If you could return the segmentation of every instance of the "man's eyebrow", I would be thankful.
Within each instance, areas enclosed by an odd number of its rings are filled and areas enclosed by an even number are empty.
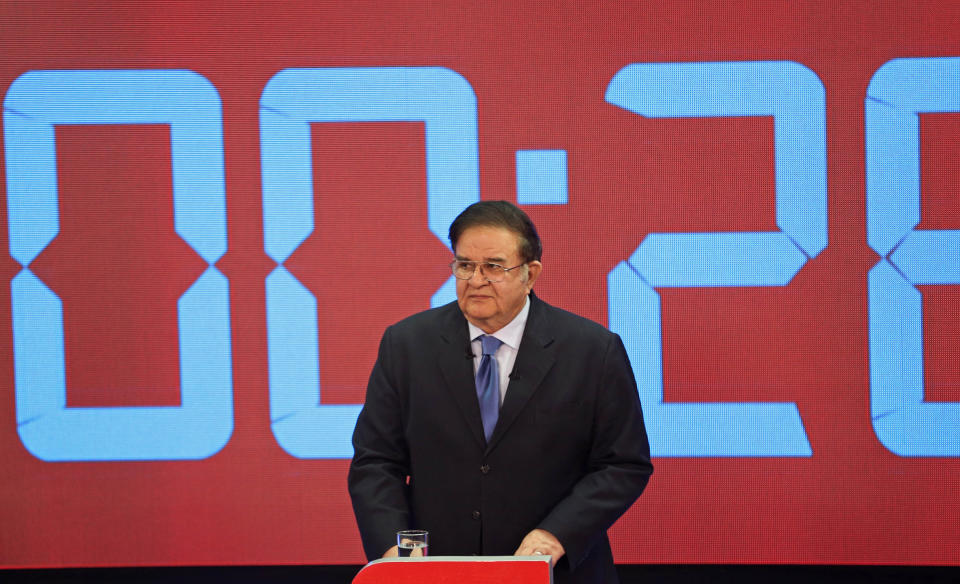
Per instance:
[[[464,261],[484,263],[485,262],[490,263],[494,263],[503,264],[506,260],[506,258],[498,257],[488,257],[481,260],[475,260],[459,255],[455,255],[455,259],[458,261]]]

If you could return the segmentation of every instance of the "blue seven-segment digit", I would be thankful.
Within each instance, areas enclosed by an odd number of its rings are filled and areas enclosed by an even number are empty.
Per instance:
[[[470,84],[454,70],[437,67],[378,67],[374,68],[337,68],[285,69],[272,78],[263,91],[260,107],[265,252],[278,264],[266,280],[267,322],[271,428],[282,449],[297,458],[348,458],[352,456],[351,433],[361,406],[321,404],[316,297],[282,265],[314,229],[312,156],[310,144],[310,122],[424,121],[425,133],[428,215],[429,228],[441,241],[448,243],[445,230],[459,211],[479,199],[476,99]],[[452,277],[432,298],[433,305],[446,302],[453,290]]]
[[[922,299],[917,284],[960,284],[960,230],[915,230],[920,220],[920,168],[919,113],[960,112],[960,58],[917,58],[890,60],[877,70],[868,86],[865,109],[867,234],[869,246],[882,257],[868,275],[871,415],[875,435],[888,450],[900,456],[960,456],[960,402],[930,402],[924,401]]]
[[[812,451],[795,403],[666,403],[663,394],[659,287],[720,286],[786,286],[801,267],[827,246],[825,106],[824,86],[814,72],[794,62],[727,62],[701,63],[632,64],[617,72],[606,92],[606,101],[646,117],[774,116],[774,124],[777,232],[649,233],[629,259],[615,267],[608,276],[610,328],[621,335],[630,355],[648,423],[653,456],[812,456]]]
[[[3,103],[10,254],[23,266],[11,284],[17,422],[20,439],[29,452],[44,461],[198,459],[214,455],[229,441],[233,428],[228,281],[213,265],[226,252],[226,211],[220,100],[217,91],[203,76],[185,70],[108,70],[100,71],[31,71],[14,80]],[[55,124],[170,124],[175,224],[176,231],[210,266],[177,301],[181,379],[181,405],[177,407],[67,407],[62,302],[28,267],[59,232],[56,179]]]
[[[233,432],[227,282],[213,265],[227,248],[219,96],[203,77],[188,71],[50,71],[27,73],[11,85],[4,103],[10,253],[24,268],[11,282],[18,431],[26,448],[42,460],[107,460],[203,458],[219,451]],[[809,444],[794,404],[671,404],[663,403],[658,286],[785,285],[806,261],[827,245],[823,87],[812,72],[794,63],[634,64],[621,71],[609,85],[607,101],[646,116],[774,115],[775,125],[778,233],[650,234],[632,256],[609,274],[611,327],[624,335],[648,411],[656,456],[810,455]],[[61,300],[29,270],[29,265],[59,233],[53,125],[57,123],[170,123],[176,230],[211,266],[179,300],[182,407],[67,408]],[[875,432],[887,449],[904,456],[960,456],[960,404],[923,401],[921,284],[960,283],[960,231],[915,231],[919,218],[919,159],[918,112],[960,112],[958,59],[893,59],[874,74],[866,102],[868,241],[882,257],[869,276],[871,403]],[[477,199],[475,100],[467,82],[445,69],[368,69],[380,86],[381,101],[347,104],[368,78],[306,105],[335,104],[326,116],[304,116],[283,128],[283,106],[299,89],[281,83],[273,104],[263,96],[265,244],[279,264],[312,232],[312,196],[282,200],[283,181],[310,178],[308,136],[295,135],[293,148],[281,132],[307,129],[305,121],[420,120],[427,122],[429,226],[444,241],[443,228],[458,210]],[[268,280],[268,314],[272,347],[283,337],[306,349],[270,355],[273,428],[283,446],[301,456],[349,456],[349,424],[359,406],[320,406],[317,368],[298,379],[297,366],[317,359],[316,330],[298,330],[297,316],[315,314],[315,298],[280,266]],[[456,99],[445,109],[422,94],[408,112],[397,115],[383,95],[396,75],[430,78]],[[319,448],[320,436],[308,437],[310,422],[334,422],[324,435],[338,445]],[[297,414],[301,420],[283,440],[277,422]],[[434,306],[452,295],[449,281],[432,299]],[[267,137],[270,129],[279,131],[277,147]]]

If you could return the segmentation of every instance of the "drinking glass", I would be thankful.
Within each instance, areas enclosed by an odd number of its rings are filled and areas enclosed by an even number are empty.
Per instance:
[[[403,530],[397,532],[398,553],[399,557],[419,557],[428,555],[428,532],[424,530]]]

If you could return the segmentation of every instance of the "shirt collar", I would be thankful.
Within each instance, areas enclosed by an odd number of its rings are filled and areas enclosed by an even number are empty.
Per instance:
[[[513,349],[517,351],[522,338],[529,312],[530,306],[530,300],[529,295],[527,295],[524,306],[511,322],[490,335],[498,339]],[[473,342],[480,336],[486,334],[483,330],[468,321],[470,338]]]

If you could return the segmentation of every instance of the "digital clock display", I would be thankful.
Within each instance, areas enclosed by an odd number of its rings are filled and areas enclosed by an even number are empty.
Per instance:
[[[9,247],[0,290],[0,567],[364,563],[345,484],[352,432],[382,330],[407,315],[455,299],[446,229],[463,207],[485,198],[517,202],[537,224],[546,249],[537,292],[545,300],[604,324],[622,337],[636,375],[656,468],[647,491],[610,531],[616,557],[622,563],[759,563],[958,564],[960,543],[960,155],[960,9],[951,2],[811,3],[782,2],[555,4],[523,1],[482,7],[454,2],[385,5],[251,2],[7,3],[0,7],[0,91],[3,95],[3,221]]]

